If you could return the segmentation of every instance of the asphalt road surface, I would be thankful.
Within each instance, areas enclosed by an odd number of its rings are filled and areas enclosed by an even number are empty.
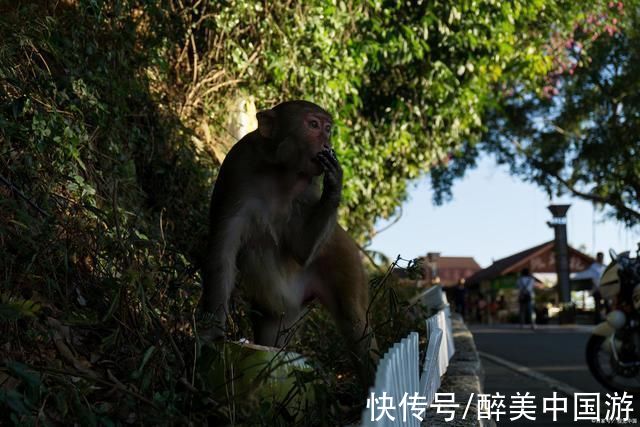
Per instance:
[[[601,393],[601,414],[603,419],[605,408],[604,404],[606,393],[610,393],[591,376],[585,361],[585,349],[592,327],[584,325],[541,325],[534,331],[530,329],[520,329],[519,325],[469,325],[479,352],[503,359],[530,372],[542,374],[571,388],[586,393]],[[568,425],[598,425],[590,421],[579,423],[573,422],[573,396],[568,396],[568,410],[566,414],[559,413],[557,420],[553,421],[550,414],[541,414],[542,398],[552,397],[553,389],[548,382],[523,375],[487,357],[482,359],[485,370],[485,393],[498,392],[509,397],[519,391],[522,395],[527,391],[537,396],[536,402],[538,407],[536,421],[522,418],[511,424],[506,416],[497,425],[563,426]],[[637,418],[640,424],[640,407],[635,399],[631,418]]]
[[[591,375],[585,362],[585,349],[592,327],[580,325],[567,326],[553,325],[541,325],[534,331],[526,328],[521,330],[519,325],[471,325],[470,329],[473,334],[476,345],[479,351],[494,355],[527,367],[570,385],[584,392],[603,392],[607,391]]]

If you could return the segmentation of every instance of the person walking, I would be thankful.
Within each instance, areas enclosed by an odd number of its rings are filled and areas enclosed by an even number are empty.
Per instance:
[[[477,306],[477,312],[476,310],[477,319],[478,323],[485,323],[486,317],[487,305],[487,301],[483,293],[480,292],[478,295]]]
[[[466,317],[466,302],[467,292],[465,286],[465,279],[461,278],[459,281],[457,286],[454,291],[454,299],[456,310],[462,317],[464,320]]]
[[[528,268],[523,268],[521,274],[516,283],[519,293],[518,299],[519,305],[520,326],[523,328],[525,323],[530,323],[532,329],[536,329],[535,320],[535,314],[533,309],[534,303],[534,294],[535,280]]]

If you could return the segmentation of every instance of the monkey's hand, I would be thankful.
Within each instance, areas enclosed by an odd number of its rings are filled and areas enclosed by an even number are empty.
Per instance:
[[[343,172],[333,150],[324,150],[315,157],[317,161],[322,167],[324,172],[323,183],[323,191],[319,201],[309,206],[301,213],[300,220],[292,222],[288,242],[289,240],[294,258],[302,265],[306,265],[315,255],[318,249],[326,240],[332,232],[336,223],[336,211],[339,205],[341,197]]]
[[[338,205],[341,197],[343,172],[337,158],[334,149],[321,151],[317,156],[318,160],[323,167],[324,171],[322,199],[326,202]]]

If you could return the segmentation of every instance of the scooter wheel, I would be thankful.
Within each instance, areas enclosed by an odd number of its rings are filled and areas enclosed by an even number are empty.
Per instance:
[[[613,391],[617,391],[621,393],[625,391],[629,393],[636,394],[640,393],[640,377],[636,376],[632,377],[625,377],[617,372],[612,355],[603,347],[606,337],[595,335],[591,335],[586,347],[586,359],[589,369],[596,380],[606,388]]]

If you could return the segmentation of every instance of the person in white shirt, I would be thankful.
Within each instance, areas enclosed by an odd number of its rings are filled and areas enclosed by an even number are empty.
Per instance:
[[[602,319],[602,315],[601,311],[603,306],[603,303],[599,285],[601,277],[605,269],[604,260],[604,255],[602,252],[598,252],[596,256],[596,261],[590,265],[587,269],[580,272],[575,273],[570,277],[574,280],[590,279],[592,282],[592,291],[591,291],[595,304],[595,324],[600,323]],[[607,301],[604,301],[605,308],[608,312],[608,306]]]
[[[534,301],[535,278],[530,273],[528,267],[521,270],[521,274],[516,283],[519,291],[519,303],[520,325],[523,329],[525,322],[530,323],[532,330],[536,328],[535,322]]]

